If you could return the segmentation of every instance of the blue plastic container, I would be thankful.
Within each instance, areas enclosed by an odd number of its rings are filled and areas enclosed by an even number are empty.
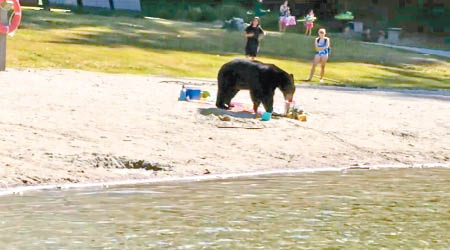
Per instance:
[[[271,119],[272,115],[272,113],[267,112],[263,112],[265,113],[262,113],[261,117],[262,121],[269,121]]]
[[[179,100],[182,101],[186,101],[186,92],[187,92],[185,87],[183,86],[180,92]]]
[[[201,89],[197,87],[186,86],[186,97],[191,100],[200,100],[201,98]]]

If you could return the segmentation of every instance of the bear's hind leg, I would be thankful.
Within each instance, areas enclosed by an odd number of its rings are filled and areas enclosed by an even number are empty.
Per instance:
[[[233,88],[227,87],[226,89],[221,91],[220,93],[221,94],[217,96],[216,106],[219,108],[224,109],[231,109],[231,105],[230,105],[232,98],[236,95],[239,90],[235,88]]]
[[[223,101],[222,100],[220,95],[218,95],[217,98],[216,103],[216,107],[220,109],[227,109],[227,107],[225,106]]]
[[[238,91],[236,88],[236,77],[230,72],[221,72],[219,73],[218,84],[218,90],[217,94],[216,107],[220,108],[221,109],[229,109],[231,100],[236,94]]]
[[[216,103],[216,107],[220,109],[226,109],[225,102],[225,97],[223,83],[223,79],[219,78],[218,88],[217,95]]]

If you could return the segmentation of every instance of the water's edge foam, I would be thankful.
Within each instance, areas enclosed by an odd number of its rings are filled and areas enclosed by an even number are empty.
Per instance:
[[[85,188],[104,188],[131,185],[149,184],[169,182],[203,181],[225,179],[248,177],[267,175],[282,174],[310,173],[317,172],[336,172],[348,170],[369,170],[386,169],[393,168],[391,169],[410,168],[450,168],[450,163],[426,163],[424,164],[395,164],[373,165],[362,165],[337,168],[336,167],[330,168],[309,168],[299,169],[279,170],[261,171],[232,174],[228,174],[200,176],[178,177],[156,178],[137,180],[116,181],[108,182],[90,183],[68,184],[54,184],[31,186],[21,186],[8,189],[0,189],[0,196],[12,195],[16,194],[21,196],[24,192],[46,190],[68,189]]]

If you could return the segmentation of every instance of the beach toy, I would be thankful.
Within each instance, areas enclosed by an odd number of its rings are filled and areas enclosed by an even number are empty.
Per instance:
[[[298,19],[297,22],[306,22],[307,21],[306,18],[301,18],[303,19]],[[311,19],[314,21],[318,20],[317,19],[317,17],[312,17]]]
[[[207,91],[202,91],[201,93],[201,97],[204,99],[206,99],[212,95]]]
[[[224,116],[220,115],[217,117],[222,121],[231,121],[231,117],[227,115],[222,115]]]
[[[262,121],[269,121],[271,119],[272,115],[272,113],[267,112],[263,112],[265,113],[262,113],[261,117]]]
[[[287,101],[286,99],[284,107],[284,114],[286,114],[286,115],[290,113],[294,109],[295,105],[295,101],[294,100],[290,101]]]
[[[300,121],[305,122],[307,121],[307,119],[306,115],[300,115],[296,118]]]
[[[303,114],[304,112],[302,108],[294,103],[291,103],[291,104],[288,111],[286,115],[287,118],[303,121],[306,121],[306,115]]]
[[[186,93],[186,89],[184,85],[183,85],[181,90],[180,93],[179,100],[182,101],[186,101],[186,97],[187,97]]]
[[[201,89],[199,87],[193,86],[186,86],[186,99],[191,100],[200,100],[201,98]]]

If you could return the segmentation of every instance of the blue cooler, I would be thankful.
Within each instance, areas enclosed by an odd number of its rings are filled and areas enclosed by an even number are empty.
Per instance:
[[[201,89],[199,87],[193,86],[186,86],[186,97],[191,100],[200,100],[201,98]]]

